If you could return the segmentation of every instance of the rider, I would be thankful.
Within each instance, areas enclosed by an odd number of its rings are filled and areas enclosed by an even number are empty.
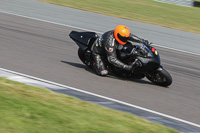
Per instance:
[[[130,33],[130,32],[127,26],[123,25],[118,25],[114,30],[108,31],[103,34],[100,39],[97,39],[92,48],[93,54],[92,54],[94,61],[93,66],[97,73],[98,74],[103,76],[108,74],[108,72],[105,66],[105,60],[106,60],[111,64],[116,67],[122,69],[129,71],[131,71],[133,67],[142,65],[139,60],[136,61],[129,65],[122,62],[117,58],[117,54],[116,51],[120,51],[123,49],[123,45],[127,44],[127,40],[130,40],[134,42],[140,42],[144,43],[148,45],[149,44],[147,40],[141,39],[139,40],[134,38],[134,35]]]

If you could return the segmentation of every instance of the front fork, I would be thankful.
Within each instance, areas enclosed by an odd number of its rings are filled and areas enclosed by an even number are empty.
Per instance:
[[[155,73],[160,72],[163,70],[163,67],[160,65],[157,69],[151,72],[147,72],[146,75],[146,77],[151,77],[151,79],[154,79],[156,75],[155,74]]]

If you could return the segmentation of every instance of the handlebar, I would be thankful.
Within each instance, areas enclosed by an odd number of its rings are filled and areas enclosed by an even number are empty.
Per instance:
[[[137,38],[139,42],[140,43],[146,46],[153,44],[151,43],[145,44],[144,41],[147,41],[148,43],[148,41],[141,38],[131,33],[130,37],[131,36]],[[133,39],[134,39],[134,38],[133,37]]]

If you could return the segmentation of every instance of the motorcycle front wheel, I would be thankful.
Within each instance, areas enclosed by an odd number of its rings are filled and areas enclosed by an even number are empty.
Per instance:
[[[156,70],[155,72],[151,73],[147,73],[146,75],[147,79],[148,79],[153,83],[157,85],[163,86],[166,87],[172,84],[172,78],[170,74],[163,68],[162,68],[161,72],[160,70]]]

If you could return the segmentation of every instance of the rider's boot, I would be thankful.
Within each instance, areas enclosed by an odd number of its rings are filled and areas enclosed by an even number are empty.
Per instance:
[[[105,76],[109,73],[108,72],[105,68],[104,62],[102,60],[100,55],[96,54],[93,53],[93,57],[94,61],[93,66],[94,70],[96,71],[98,75]]]

